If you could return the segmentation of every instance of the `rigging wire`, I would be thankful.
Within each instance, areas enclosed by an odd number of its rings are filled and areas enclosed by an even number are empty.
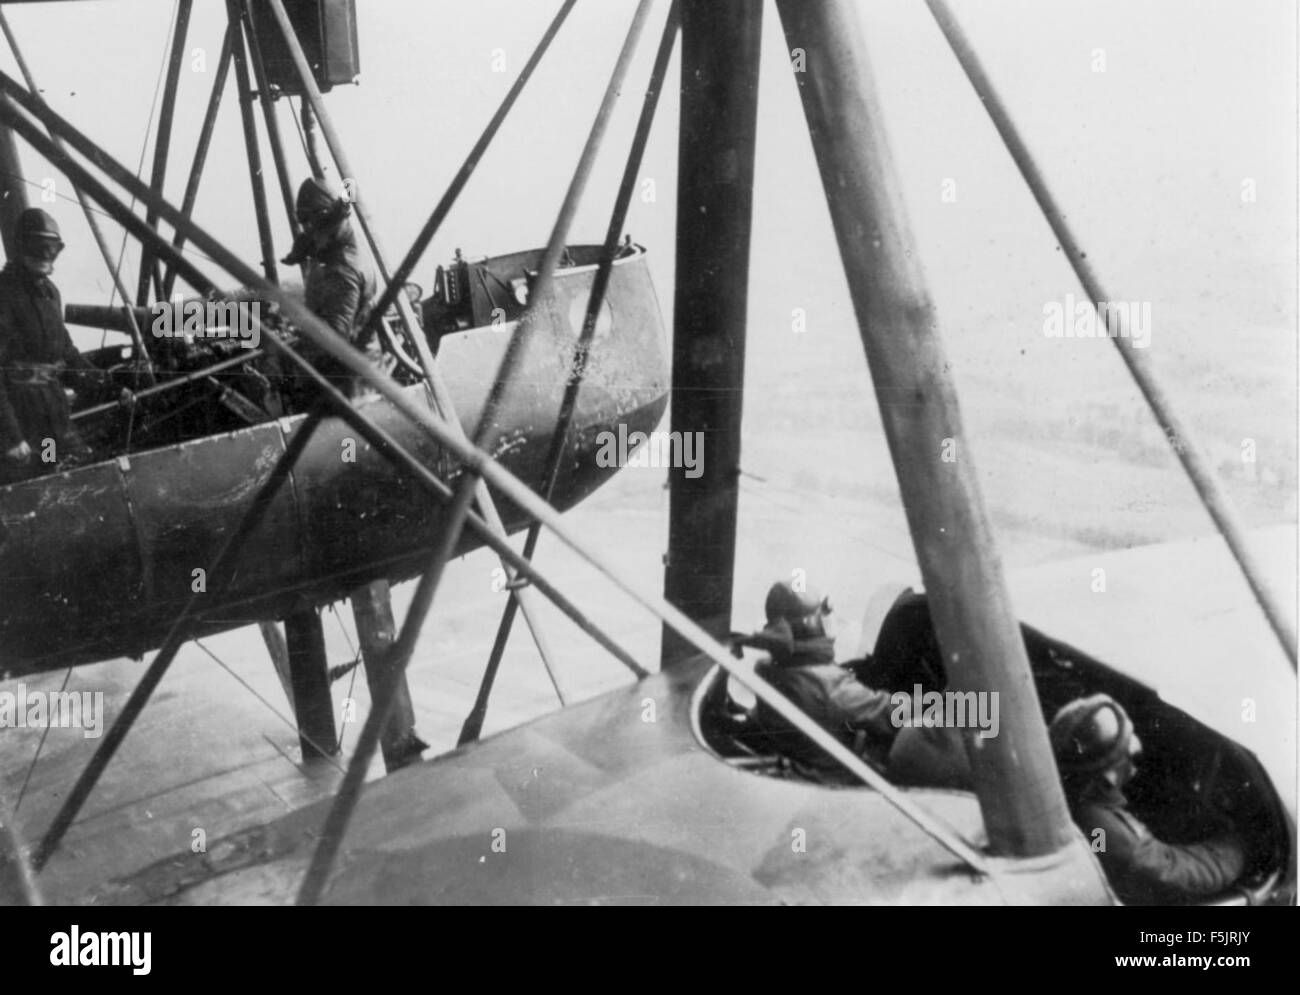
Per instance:
[[[25,177],[3,171],[0,171],[0,175],[11,180],[17,180],[27,185],[45,192],[47,188],[36,182]],[[187,245],[179,251],[215,264],[216,260],[198,250]],[[93,213],[99,216],[111,220],[115,220],[111,214],[93,205],[88,205],[88,209]],[[53,192],[55,197],[73,204],[79,203],[75,197],[60,193],[57,190]],[[110,307],[112,302],[110,298]]]
[[[199,640],[195,639],[194,644],[233,677],[273,714],[282,722],[295,731],[300,737],[317,750],[320,755],[341,772],[345,770],[336,759],[323,749],[301,730],[295,722],[284,715],[241,676],[219,657]]]
[[[14,807],[14,814],[16,815],[21,805],[36,765],[39,759],[53,722],[47,722],[44,727],[34,755],[28,767]],[[74,667],[69,666],[59,690],[60,697],[66,690]]]
[[[331,612],[335,617],[340,630],[348,646],[352,659],[348,666],[350,670],[350,678],[346,699],[352,699],[356,681],[357,665],[362,661],[362,654],[357,648],[348,631],[341,614],[337,610],[336,605],[332,603],[329,607]],[[341,753],[343,748],[343,740],[346,729],[346,723],[339,733],[339,748]]]
[[[33,179],[0,170],[0,175],[8,179],[16,179],[20,182],[43,192],[47,191],[47,187],[41,185]],[[217,260],[193,247],[185,246],[181,251],[212,264],[216,264]],[[102,208],[96,207],[92,204],[87,204],[87,208],[90,212],[113,221],[113,216]],[[70,204],[78,204],[77,198],[55,191],[56,199],[65,200]],[[118,291],[114,286],[113,293],[109,295],[109,307],[111,307]],[[118,256],[118,261],[121,261],[121,256]]]
[[[17,180],[27,185],[45,192],[47,188],[36,182],[25,177],[3,171],[0,171],[0,175],[12,180]],[[216,260],[198,250],[187,245],[181,249],[182,252],[215,264]],[[93,213],[99,216],[111,220],[115,220],[111,214],[93,205],[88,205],[88,209]],[[57,190],[53,192],[55,197],[73,204],[79,204],[75,197],[60,193]]]

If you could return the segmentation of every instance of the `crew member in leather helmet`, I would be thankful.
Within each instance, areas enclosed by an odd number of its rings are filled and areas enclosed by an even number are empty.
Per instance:
[[[1129,904],[1160,904],[1185,902],[1226,890],[1241,874],[1245,862],[1239,835],[1223,815],[1217,816],[1216,832],[1200,843],[1177,845],[1161,842],[1130,810],[1122,789],[1136,773],[1141,744],[1128,715],[1118,703],[1103,693],[1066,703],[1050,724],[1049,735],[1073,817],[1093,846],[1116,893]]]
[[[361,260],[350,217],[351,204],[349,199],[334,192],[324,181],[309,176],[301,185],[296,196],[295,213],[302,230],[290,252],[282,261],[288,265],[307,264],[304,294],[306,307],[349,343],[363,349],[368,345],[362,338],[374,295],[375,281]],[[347,396],[355,392],[356,379],[348,369],[320,350],[301,341],[299,350]],[[316,394],[314,385],[298,380],[293,392],[295,405],[305,406]]]
[[[17,218],[13,242],[17,247],[17,258],[8,260],[0,274],[0,485],[74,466],[91,458],[90,451],[71,422],[69,401],[60,377],[65,369],[80,371],[91,386],[99,386],[104,375],[75,348],[64,323],[61,296],[49,277],[64,246],[57,223],[45,210],[28,207]]]
[[[790,628],[792,640],[805,642],[827,639],[827,650],[834,639],[827,636],[825,618],[831,611],[829,599],[821,597],[813,591],[797,591],[792,582],[779,582],[772,585],[765,599],[765,612],[768,628],[778,628],[784,623]]]
[[[889,693],[859,683],[851,668],[835,663],[834,637],[827,633],[825,618],[831,611],[829,600],[810,590],[799,591],[789,581],[773,584],[764,603],[768,623],[752,642],[770,653],[770,659],[756,663],[755,672],[798,705],[808,715],[850,747],[882,762],[897,731],[890,718],[893,707]],[[754,718],[782,753],[820,769],[839,769],[836,763],[760,700]]]

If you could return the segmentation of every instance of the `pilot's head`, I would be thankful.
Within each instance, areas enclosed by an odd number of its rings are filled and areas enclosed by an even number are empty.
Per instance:
[[[1067,703],[1058,711],[1049,728],[1049,737],[1062,775],[1068,779],[1091,775],[1103,777],[1118,787],[1130,780],[1137,771],[1135,759],[1141,750],[1141,743],[1125,710],[1107,694],[1097,694]]]
[[[766,597],[765,609],[768,625],[774,625],[783,620],[789,624],[793,636],[796,640],[828,636],[824,617],[832,611],[828,600],[812,590],[797,591],[790,581],[782,581],[772,585]]]
[[[64,248],[59,228],[52,216],[38,208],[27,208],[20,214],[16,224],[15,239],[19,255],[24,267],[34,274],[48,276],[53,272],[55,260]]]
[[[348,218],[352,207],[347,199],[335,193],[327,183],[314,177],[309,177],[300,185],[295,202],[295,216],[302,230],[300,242],[294,244],[293,262],[300,262],[305,256],[317,256],[339,239],[350,224]]]

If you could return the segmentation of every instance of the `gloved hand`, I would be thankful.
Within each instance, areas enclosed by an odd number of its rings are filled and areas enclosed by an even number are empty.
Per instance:
[[[296,266],[310,258],[310,240],[305,230],[296,237],[289,253],[279,261],[285,265]]]
[[[28,461],[32,455],[32,451],[30,446],[26,440],[22,440],[17,446],[5,451],[4,456],[7,461],[18,463]]]

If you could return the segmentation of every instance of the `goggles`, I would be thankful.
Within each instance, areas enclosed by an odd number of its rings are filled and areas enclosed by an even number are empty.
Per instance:
[[[319,231],[337,222],[348,214],[348,205],[340,200],[333,205],[305,212],[296,212],[296,217],[301,227],[306,231]]]
[[[823,597],[821,601],[812,612],[803,616],[791,624],[792,628],[797,631],[801,629],[805,631],[815,631],[824,617],[833,613],[829,597]]]
[[[66,244],[59,239],[45,237],[25,238],[21,244],[22,253],[42,261],[52,261],[57,258],[64,248]]]

